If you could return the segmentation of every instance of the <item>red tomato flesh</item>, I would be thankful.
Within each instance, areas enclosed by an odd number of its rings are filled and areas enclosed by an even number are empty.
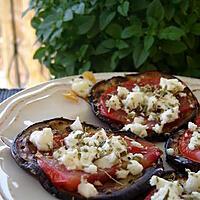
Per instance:
[[[111,178],[108,176],[115,177],[116,172],[119,167],[117,166],[113,166],[112,168],[108,169],[104,169],[104,171],[100,170],[96,173],[94,174],[90,174],[83,172],[85,171],[77,170],[67,170],[67,168],[63,165],[59,164],[56,160],[46,158],[44,156],[38,159],[38,164],[47,176],[51,181],[55,187],[60,188],[64,190],[71,191],[76,191],[78,186],[79,185],[81,180],[81,176],[84,176],[90,183],[94,183],[95,181],[99,181],[102,183],[106,183]],[[149,142],[145,141],[141,139],[136,139],[136,141],[140,143],[144,147],[140,148],[136,147],[131,144],[132,139],[127,137],[125,137],[125,139],[128,145],[128,152],[133,153],[139,153],[143,154],[143,158],[141,161],[142,166],[143,164],[144,169],[150,167],[154,162],[155,164],[162,154],[162,151],[153,144]],[[55,142],[55,144],[59,144],[58,140],[59,136],[54,138]]]
[[[99,108],[101,115],[102,115],[108,118],[117,123],[123,124],[127,124],[130,123],[127,114],[124,110],[120,109],[121,110],[116,110],[110,109],[110,112],[106,106],[106,100],[108,100],[109,99],[111,94],[117,94],[117,87],[112,87],[108,89],[101,95],[99,102]],[[188,97],[181,97],[183,98],[176,97],[179,99],[180,105],[180,109],[179,118],[177,119],[173,122],[166,124],[165,127],[170,126],[168,127],[173,127],[177,124],[181,122],[183,117],[192,111],[192,108],[190,107],[190,103],[187,98]],[[157,76],[157,77],[150,78],[152,77],[145,78],[145,77],[140,79],[140,82],[135,83],[137,82],[129,81],[125,82],[120,86],[123,86],[130,90],[136,86],[136,84],[140,86],[150,85],[155,87],[159,87],[160,77],[161,76]],[[146,120],[146,123],[148,127],[147,133],[148,131],[148,133],[152,131],[152,127],[158,122],[154,121],[150,121]]]
[[[160,157],[162,155],[162,151],[157,147],[153,144],[149,142],[145,141],[141,139],[136,139],[136,141],[140,143],[143,147],[144,148],[141,148],[134,146],[131,144],[131,140],[126,139],[126,143],[127,141],[129,148],[128,146],[128,151],[131,153],[139,153],[143,154],[143,160],[142,158],[141,163],[145,169],[149,167],[153,165],[152,164],[157,162],[157,161]]]
[[[51,181],[55,187],[63,189],[69,191],[76,191],[78,186],[79,185],[81,180],[81,176],[84,176],[88,181],[92,183],[97,180],[103,183],[107,182],[110,178],[107,174],[108,174],[113,177],[114,177],[117,169],[116,165],[109,169],[105,169],[106,173],[102,171],[97,172],[99,173],[93,174],[89,174],[79,170],[67,170],[65,166],[63,165],[58,164],[58,162],[54,160],[48,159],[44,157],[43,157],[39,159],[38,160],[38,164]]]
[[[190,160],[192,160],[192,161],[200,163],[200,149],[190,150],[188,147],[189,141],[190,143],[190,139],[192,136],[192,132],[188,130],[182,135],[179,141],[179,150],[181,154],[182,155]]]

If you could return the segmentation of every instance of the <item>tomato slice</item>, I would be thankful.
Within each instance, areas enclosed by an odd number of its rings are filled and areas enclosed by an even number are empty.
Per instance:
[[[108,100],[112,94],[117,94],[117,87],[115,86],[111,87],[104,92],[101,96],[99,102],[99,108],[101,115],[102,115],[117,123],[123,124],[127,124],[130,123],[127,114],[124,110],[120,109],[121,110],[116,110],[110,109],[110,112],[106,106],[106,100]],[[188,114],[192,113],[193,108],[190,107],[190,103],[187,97],[188,96],[179,98],[181,97],[177,97],[180,103],[180,111],[179,118],[172,122],[164,125],[163,131],[167,132],[171,130],[171,127],[175,127],[178,124],[182,122],[183,118],[186,118]],[[155,87],[159,87],[160,78],[159,74],[158,76],[151,78],[153,77],[142,77],[136,82],[130,80],[123,83],[121,86],[123,86],[130,90],[136,86],[136,84],[140,86],[150,85]],[[152,131],[152,127],[158,122],[154,121],[148,121],[146,118],[146,124],[148,128],[146,132],[151,133]]]
[[[200,116],[198,116],[195,120],[195,124],[200,127]]]
[[[93,182],[98,180],[102,183],[104,183],[110,179],[108,175],[106,174],[108,174],[113,177],[115,175],[117,168],[117,166],[113,166],[113,167],[109,169],[105,169],[105,173],[104,171],[100,171],[95,174],[89,174],[82,171],[76,170],[67,170],[65,166],[63,165],[58,164],[58,162],[54,160],[43,157],[39,159],[38,160],[38,164],[47,176],[51,181],[55,187],[63,189],[69,191],[76,191],[78,186],[79,185],[81,180],[81,176],[84,176],[88,181],[89,182],[93,183]]]
[[[149,142],[145,141],[141,139],[136,139],[136,141],[140,143],[143,147],[141,148],[134,146],[131,144],[131,140],[130,140],[126,138],[126,142],[128,143],[128,151],[131,153],[139,153],[143,154],[143,159],[141,160],[141,164],[142,164],[144,168],[148,168],[148,167],[152,166],[153,163],[157,162],[157,161],[160,157],[162,155],[162,151],[157,147],[153,144]]]
[[[182,155],[190,160],[192,160],[192,161],[200,163],[200,149],[190,150],[188,147],[189,141],[190,143],[190,139],[192,136],[192,132],[188,130],[187,129],[181,138],[180,137],[178,148],[179,146],[179,150],[181,154]]]

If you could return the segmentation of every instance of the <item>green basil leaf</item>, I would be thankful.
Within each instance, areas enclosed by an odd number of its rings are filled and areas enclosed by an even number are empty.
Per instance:
[[[121,5],[118,6],[117,11],[123,16],[127,16],[129,9],[129,2],[128,1],[124,1]]]
[[[138,46],[134,49],[133,54],[133,59],[135,67],[138,68],[145,62],[149,55],[149,51],[144,50],[143,46],[141,45],[136,45]]]
[[[92,27],[95,21],[95,16],[93,15],[80,15],[78,16],[77,17],[76,22],[78,29],[78,34],[81,35],[86,34]]]
[[[129,46],[125,41],[121,40],[117,40],[116,43],[116,47],[120,50],[126,48],[130,47]]]
[[[145,36],[144,41],[144,49],[147,51],[151,48],[154,42],[154,37],[150,35],[146,35],[148,36]]]
[[[115,41],[112,39],[108,39],[103,41],[97,46],[95,53],[97,55],[103,54],[108,52],[115,47]]]
[[[200,23],[198,23],[194,24],[191,28],[191,33],[195,34],[193,35],[198,35],[199,37],[200,33]]]
[[[115,10],[114,12],[111,12],[107,10],[101,13],[103,14],[100,15],[100,19],[99,19],[100,21],[99,22],[100,30],[104,30],[111,22],[114,18],[116,14]]]
[[[43,57],[45,57],[46,49],[46,47],[39,47],[41,48],[37,49],[33,56],[33,59],[37,59],[42,60]]]
[[[159,38],[162,39],[177,40],[178,40],[183,36],[185,35],[184,29],[183,31],[182,29],[175,26],[170,26],[168,27],[167,27],[163,29],[160,30],[159,34]]]
[[[135,17],[135,22],[134,20],[132,25],[127,27],[122,31],[121,36],[122,39],[126,39],[131,37],[134,36],[138,37],[142,36],[143,33],[142,28],[141,22],[136,18]]]
[[[186,50],[187,48],[187,47],[183,42],[179,41],[175,41],[165,40],[167,41],[162,41],[161,46],[162,50],[167,53],[170,54],[175,54],[180,53]]]
[[[108,26],[105,31],[106,33],[114,38],[120,38],[121,36],[122,28],[119,24],[113,23],[112,23],[109,25]]]
[[[149,23],[149,19],[152,18],[153,18],[159,22],[164,18],[164,9],[160,1],[161,0],[153,0],[149,5],[147,9],[146,16],[147,14],[147,20]]]

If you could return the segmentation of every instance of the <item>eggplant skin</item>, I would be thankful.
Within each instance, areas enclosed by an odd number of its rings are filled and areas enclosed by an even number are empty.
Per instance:
[[[147,71],[147,72],[136,74],[131,74],[123,76],[119,76],[113,77],[109,79],[100,81],[95,84],[92,88],[89,95],[89,102],[94,113],[99,119],[107,124],[113,130],[119,130],[123,128],[124,124],[120,123],[108,118],[101,114],[98,107],[99,107],[99,100],[102,94],[109,88],[115,86],[119,86],[123,84],[125,82],[129,80],[137,81],[140,77],[145,77],[152,78],[156,77],[173,78],[178,79],[182,84],[186,86],[185,89],[187,96],[194,104],[195,105],[192,112],[187,114],[184,118],[185,119],[181,120],[179,124],[176,124],[169,128],[165,130],[164,129],[162,134],[158,134],[152,130],[151,132],[145,139],[152,141],[166,141],[167,138],[169,138],[169,134],[165,134],[168,133],[172,134],[175,132],[186,125],[188,121],[189,121],[195,118],[199,111],[199,104],[197,99],[192,92],[183,81],[171,75],[167,74],[157,71]]]
[[[80,200],[85,198],[77,193],[66,191],[56,188],[50,180],[39,166],[33,152],[29,150],[27,152],[28,144],[27,139],[33,131],[42,129],[45,127],[50,127],[54,130],[58,130],[62,135],[62,132],[66,132],[66,130],[70,130],[69,126],[75,121],[62,118],[56,118],[36,123],[32,125],[17,135],[11,147],[11,153],[13,157],[19,166],[35,177],[40,183],[44,189],[54,196],[60,199],[67,200]],[[89,199],[98,200],[116,200],[118,199],[123,200],[140,199],[141,194],[146,192],[150,188],[149,184],[149,180],[152,175],[157,175],[163,171],[163,166],[162,159],[159,159],[157,163],[155,163],[150,167],[144,170],[143,175],[139,178],[132,184],[126,187],[119,190],[114,190],[116,182],[111,186],[114,188],[109,188],[110,193],[104,193],[102,192],[97,196]],[[132,134],[125,132],[114,132],[109,130],[105,130],[109,133],[112,133],[118,135],[122,135],[122,136],[126,135],[132,138],[136,138],[136,136]],[[87,123],[82,123],[83,127],[90,131],[94,131],[98,128]],[[26,144],[22,141],[26,140]]]
[[[165,148],[166,160],[168,164],[169,164],[175,169],[183,173],[185,172],[185,169],[189,169],[192,171],[196,172],[200,170],[200,163],[190,160],[189,159],[184,157],[184,156],[180,154],[178,147],[178,141],[181,136],[184,132],[186,130],[182,129],[184,130],[180,130],[176,135],[174,135],[167,140],[165,144]],[[172,155],[168,155],[166,150],[170,148],[173,148],[174,150],[174,154]]]

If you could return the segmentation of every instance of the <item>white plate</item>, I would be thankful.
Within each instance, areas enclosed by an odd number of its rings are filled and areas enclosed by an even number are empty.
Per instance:
[[[68,78],[59,79],[47,82],[32,88],[27,89],[9,98],[0,104],[0,135],[4,136],[12,140],[20,131],[27,127],[25,121],[37,122],[56,117],[63,117],[73,119],[75,119],[77,115],[83,121],[101,126],[104,126],[93,114],[89,105],[84,100],[80,99],[79,103],[75,104],[68,101],[63,97],[63,93],[70,88],[70,82],[73,77],[66,77]],[[36,179],[31,176],[19,167],[11,157],[9,148],[8,148],[0,142],[0,200],[2,198],[6,200],[21,200],[25,199],[34,200],[36,199],[41,200],[51,200],[56,199],[43,189]],[[200,89],[200,79],[195,79],[183,77],[178,77],[187,83],[191,90]],[[97,80],[106,79],[118,75],[122,75],[125,73],[103,73],[95,75]],[[195,94],[200,101],[200,91],[196,91]]]

